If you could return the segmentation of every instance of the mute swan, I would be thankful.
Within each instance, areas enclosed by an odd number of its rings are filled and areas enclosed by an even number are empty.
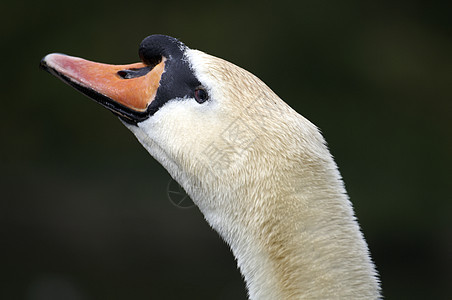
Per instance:
[[[175,38],[162,35],[152,35],[143,40],[138,51],[142,63],[116,66],[96,63],[62,54],[49,54],[40,62],[43,68],[101,104],[120,118],[152,156],[164,166],[170,174],[186,191],[204,215],[206,220],[230,246],[245,279],[250,299],[380,299],[378,275],[370,258],[367,245],[360,230],[336,165],[318,129],[284,102],[256,76],[226,61],[189,48]]]

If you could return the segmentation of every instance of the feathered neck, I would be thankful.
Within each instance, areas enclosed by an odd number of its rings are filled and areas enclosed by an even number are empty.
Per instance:
[[[379,286],[374,266],[370,259],[367,246],[361,233],[335,164],[331,157],[318,160],[305,160],[305,164],[287,166],[284,162],[295,163],[282,155],[272,165],[266,166],[262,155],[256,162],[256,157],[251,152],[254,162],[246,161],[247,166],[255,164],[255,170],[250,169],[248,174],[237,172],[236,177],[227,184],[228,190],[215,196],[209,195],[210,201],[204,201],[199,194],[195,196],[207,220],[229,244],[235,256],[248,288],[250,299],[377,299],[379,295]],[[215,205],[220,202],[221,206]]]

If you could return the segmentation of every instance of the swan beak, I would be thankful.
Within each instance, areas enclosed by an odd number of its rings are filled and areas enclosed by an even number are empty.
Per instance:
[[[143,118],[150,103],[155,99],[161,76],[164,71],[165,62],[164,58],[161,62],[154,66],[147,65],[143,63],[137,63],[126,65],[111,65],[94,62],[83,59],[62,54],[49,54],[42,59],[40,67],[58,77],[67,83],[112,111],[127,121],[134,123]]]

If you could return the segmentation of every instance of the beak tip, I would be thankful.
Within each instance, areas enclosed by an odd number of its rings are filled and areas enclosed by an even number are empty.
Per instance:
[[[49,63],[50,65],[52,61],[54,61],[55,56],[59,55],[60,54],[52,53],[50,54],[48,54],[42,58],[39,65],[40,69],[41,69],[48,72],[50,71],[49,68],[50,68]]]
[[[47,56],[43,57],[40,62],[39,67],[41,70],[48,71],[48,67],[46,57],[47,59],[48,54]]]
[[[46,70],[48,70],[50,64],[51,65],[56,63],[63,58],[68,56],[66,54],[58,53],[50,53],[52,54],[48,54],[41,59],[40,64],[40,68]]]

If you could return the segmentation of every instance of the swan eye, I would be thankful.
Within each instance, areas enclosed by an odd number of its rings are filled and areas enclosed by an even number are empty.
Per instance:
[[[203,88],[197,88],[195,91],[195,98],[198,103],[203,103],[208,100],[209,97],[207,91]]]

